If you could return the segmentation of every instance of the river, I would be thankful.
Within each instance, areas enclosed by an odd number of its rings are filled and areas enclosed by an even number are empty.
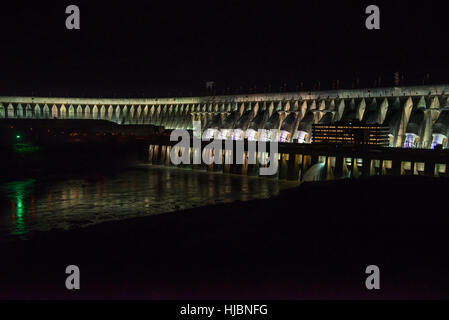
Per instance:
[[[5,182],[0,184],[0,241],[7,241],[15,238],[28,239],[36,232],[55,230],[65,230],[83,227],[108,221],[114,221],[170,212],[207,205],[232,202],[237,200],[244,201],[259,198],[267,198],[277,194],[282,190],[299,184],[295,182],[281,181],[275,179],[243,176],[148,165],[139,165],[115,172],[98,172],[70,178],[61,176]]]

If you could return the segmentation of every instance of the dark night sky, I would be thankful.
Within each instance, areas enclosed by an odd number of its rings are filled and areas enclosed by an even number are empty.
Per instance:
[[[361,87],[372,86],[375,79],[381,75],[383,86],[392,85],[394,71],[401,71],[406,85],[421,84],[425,74],[431,73],[431,83],[449,83],[449,25],[444,2],[422,1],[418,3],[407,1],[333,1],[257,2],[235,1],[181,2],[165,1],[161,4],[155,1],[85,1],[71,0],[46,4],[42,1],[15,1],[7,5],[2,0],[0,7],[0,95],[31,95],[111,97],[186,95],[205,93],[204,84],[207,80],[217,81],[217,95],[229,87],[231,93],[235,93],[241,85],[244,92],[251,92],[255,84],[260,93],[271,83],[273,93],[279,90],[281,82],[285,82],[289,91],[295,90],[301,81],[306,89],[312,89],[314,83],[320,79],[322,89],[330,89],[333,81],[339,79],[343,87],[351,88],[354,79],[359,78]],[[365,7],[369,4],[379,4],[381,11],[381,31],[369,31],[365,29]],[[65,7],[70,4],[77,4],[81,10],[81,31],[65,30]]]

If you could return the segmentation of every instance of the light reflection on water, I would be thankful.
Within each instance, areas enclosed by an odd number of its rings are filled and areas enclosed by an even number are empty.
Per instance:
[[[117,220],[162,213],[206,205],[230,202],[238,200],[245,201],[257,198],[266,198],[276,194],[283,189],[297,185],[297,183],[271,179],[195,171],[184,169],[169,168],[150,166],[142,166],[112,175],[97,175],[81,179],[64,179],[48,182],[31,179],[0,184],[0,241],[10,235],[26,238],[29,231],[47,231],[53,229],[68,229],[90,225],[106,221]]]

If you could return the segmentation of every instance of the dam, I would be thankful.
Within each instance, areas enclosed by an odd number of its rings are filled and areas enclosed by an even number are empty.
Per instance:
[[[114,123],[124,127],[155,126],[168,130],[179,129],[194,130],[193,122],[201,125],[200,135],[207,140],[244,140],[246,144],[244,159],[238,164],[186,165],[190,168],[241,174],[256,175],[261,164],[248,164],[247,142],[256,140],[267,143],[267,151],[271,141],[280,144],[276,155],[279,165],[276,175],[279,179],[298,180],[324,180],[371,175],[404,174],[436,176],[446,176],[449,165],[448,143],[449,131],[449,85],[401,87],[366,89],[221,96],[186,97],[142,99],[111,99],[32,97],[0,97],[0,119],[72,119]],[[352,122],[381,127],[387,130],[386,146],[356,147],[321,146],[313,144],[312,130],[314,126]],[[170,166],[170,150],[176,144],[165,137],[149,137],[143,142],[145,157],[148,163]],[[188,150],[191,159],[195,152],[203,152],[202,150]],[[222,150],[223,157],[232,150]]]
[[[446,148],[449,134],[449,85],[402,87],[304,92],[219,96],[162,98],[144,99],[111,99],[31,97],[0,97],[0,118],[69,119],[92,119],[105,120],[127,125],[151,124],[169,129],[193,129],[193,121],[200,121],[206,137],[223,139],[227,138],[302,143],[308,143],[312,141],[311,133],[313,124],[326,124],[341,121],[359,121],[366,124],[384,125],[389,128],[389,147],[431,149],[439,145]],[[277,130],[277,135],[271,136],[271,130]],[[260,129],[263,136],[257,137]]]

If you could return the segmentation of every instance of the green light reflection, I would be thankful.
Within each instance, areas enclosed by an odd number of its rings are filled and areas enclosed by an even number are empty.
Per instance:
[[[27,224],[27,201],[30,190],[35,181],[34,179],[30,179],[23,181],[17,181],[4,184],[3,188],[7,193],[10,200],[11,206],[12,228],[13,226],[12,234],[19,236],[23,236],[28,233]]]

